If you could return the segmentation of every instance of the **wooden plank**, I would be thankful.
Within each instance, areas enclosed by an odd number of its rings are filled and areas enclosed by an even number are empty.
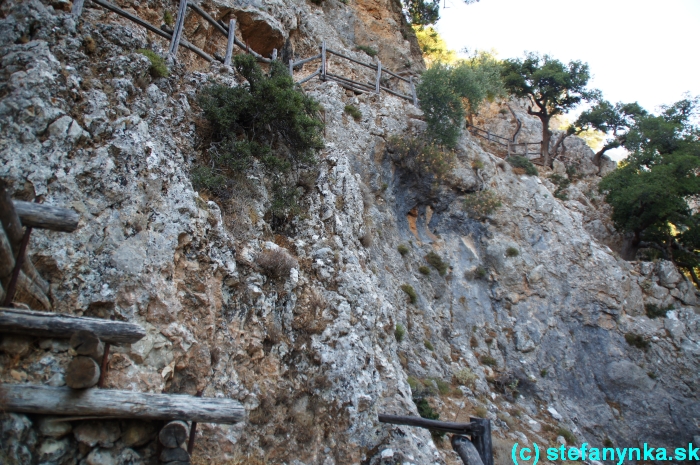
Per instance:
[[[389,93],[398,97],[403,98],[409,101],[411,101],[413,100],[411,96],[406,95],[392,90],[388,88],[382,86],[381,89]]]
[[[409,82],[412,95],[412,101],[414,106],[418,106],[417,97],[414,81],[413,83],[413,76],[410,76],[410,78]]]
[[[335,55],[353,62],[371,69],[373,70],[378,69],[376,65],[369,64],[350,57],[336,51],[335,51],[328,49],[326,51]]]
[[[322,54],[318,54],[313,56],[296,62],[293,62],[291,66],[296,67],[311,61],[318,59],[322,57]]]
[[[104,0],[91,0],[95,3],[113,12],[130,20],[152,32],[166,39],[171,40],[173,35],[158,28],[138,17],[133,15],[110,3]],[[180,39],[180,45],[195,53],[202,58],[210,62],[214,61],[214,58],[210,56],[200,49],[186,41],[185,39]]]
[[[322,42],[321,55],[322,62],[321,69],[321,80],[325,81],[326,79],[327,72],[326,51],[326,42],[324,41]]]
[[[361,83],[344,77],[331,73],[327,73],[327,76],[336,80],[340,81],[345,82],[351,85],[360,87],[367,91],[374,91],[373,87],[367,84]]]
[[[77,18],[81,16],[84,4],[84,0],[73,0],[72,8],[71,13],[75,18]]]
[[[410,83],[410,79],[407,79],[397,74],[390,71],[391,70],[384,69],[383,71],[391,76],[399,79],[407,83]]]
[[[230,19],[228,31],[228,35],[227,48],[224,63],[225,66],[231,66],[231,62],[232,58],[235,35],[235,31],[236,21],[235,19]]]
[[[72,232],[76,230],[81,216],[74,210],[26,201],[14,200],[13,202],[15,210],[20,218],[22,225],[29,227],[57,231],[68,232]]]
[[[471,423],[461,423],[445,422],[425,419],[420,417],[378,414],[379,422],[393,424],[420,427],[437,431],[442,431],[455,434],[471,434],[477,431],[481,431],[482,427]]]
[[[56,387],[27,384],[0,384],[0,396],[4,411],[37,414],[81,416],[109,416],[117,418],[127,418],[151,420],[175,420],[233,424],[244,420],[245,409],[238,401],[226,398],[202,398],[186,395],[145,393],[107,389],[89,389],[77,391],[67,387]]]
[[[472,442],[479,454],[484,465],[494,465],[492,447],[491,421],[487,419],[478,418],[474,417],[470,417],[471,423],[479,426],[482,431],[472,435]]]
[[[169,51],[169,58],[176,59],[178,48],[184,27],[184,23],[187,10],[187,0],[180,0],[179,8],[173,34],[172,33],[171,43]]]
[[[0,332],[58,338],[70,338],[75,332],[83,330],[92,332],[104,342],[114,344],[127,344],[137,342],[147,334],[144,328],[137,324],[103,319],[44,312],[6,308],[0,308]]]
[[[466,437],[457,435],[453,435],[451,439],[451,444],[454,450],[460,457],[465,465],[484,465],[484,464],[477,450],[472,442]]]
[[[380,88],[381,80],[382,68],[381,61],[377,59],[377,70],[375,86],[375,90],[376,94],[380,95]]]
[[[311,80],[314,77],[320,74],[321,70],[320,66],[315,72],[303,79],[298,82],[297,84],[300,85]]]
[[[353,86],[349,84],[336,79],[329,76],[328,79],[335,81],[337,84],[346,89],[353,91],[357,93],[368,93],[372,92],[370,90],[362,89],[358,87]]]

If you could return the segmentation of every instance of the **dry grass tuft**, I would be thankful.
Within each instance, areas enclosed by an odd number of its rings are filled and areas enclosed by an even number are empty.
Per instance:
[[[256,261],[257,264],[264,274],[273,279],[284,278],[289,276],[292,268],[297,267],[298,265],[297,261],[290,255],[282,249],[277,249],[273,250],[268,250],[264,251],[257,256]]]

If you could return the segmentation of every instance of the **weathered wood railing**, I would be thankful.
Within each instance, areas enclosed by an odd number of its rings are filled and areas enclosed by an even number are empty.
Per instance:
[[[379,59],[376,64],[367,63],[348,56],[344,54],[327,48],[324,40],[321,45],[319,54],[294,62],[290,60],[289,65],[289,71],[292,76],[295,68],[312,61],[321,60],[319,68],[310,75],[297,82],[300,85],[310,80],[314,77],[319,76],[322,81],[328,80],[332,80],[338,83],[342,87],[360,93],[374,93],[379,94],[384,91],[396,96],[407,100],[416,105],[418,104],[415,87],[412,76],[406,78],[383,67]],[[333,55],[357,64],[373,71],[375,75],[373,82],[361,82],[332,73],[328,71],[328,55]],[[382,80],[383,74],[389,75],[389,79],[396,79],[408,85],[410,95],[399,92],[382,85]]]
[[[540,155],[541,142],[535,142],[515,143],[512,139],[494,134],[487,130],[482,129],[467,123],[467,128],[470,133],[491,142],[506,148],[507,156],[515,155],[528,157],[531,155]],[[537,151],[530,151],[530,146],[537,146]],[[537,163],[537,160],[531,160],[533,163]],[[523,151],[517,150],[522,147]]]
[[[454,435],[451,440],[451,444],[462,460],[465,465],[493,465],[493,459],[490,420],[472,417],[470,419],[470,423],[459,423],[430,420],[419,417],[379,414],[378,418],[379,422],[391,424],[421,427],[434,431],[449,433]],[[464,436],[469,434],[471,441]]]

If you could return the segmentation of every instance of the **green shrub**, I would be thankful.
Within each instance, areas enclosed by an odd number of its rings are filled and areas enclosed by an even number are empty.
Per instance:
[[[438,390],[439,394],[444,395],[446,395],[450,393],[451,387],[449,383],[441,379],[437,378],[433,378],[432,380],[436,383]]]
[[[435,420],[439,419],[439,413],[435,412],[429,404],[425,398],[421,398],[414,401],[417,407],[418,412],[421,417],[426,419]]]
[[[163,13],[163,22],[167,25],[171,27],[173,26],[174,22],[174,18],[170,11],[166,10]]]
[[[283,184],[274,184],[272,191],[272,198],[269,211],[274,217],[280,219],[298,216],[301,212],[301,207],[299,204],[299,200],[301,195],[295,186],[290,187]]]
[[[425,348],[431,351],[434,351],[434,347],[430,341],[426,340],[424,340],[424,344]]]
[[[566,177],[562,176],[558,174],[552,174],[549,178],[557,187],[553,195],[557,198],[561,200],[568,200],[568,198],[564,191],[571,183],[570,179]]]
[[[576,438],[574,434],[570,431],[564,428],[559,428],[557,432],[558,435],[563,437],[567,441],[567,445],[575,444],[576,442]]]
[[[356,45],[356,49],[364,52],[371,57],[375,57],[378,53],[378,51],[370,46],[360,45]]]
[[[400,244],[397,248],[398,252],[403,256],[407,255],[408,254],[410,250],[409,247],[404,244]]]
[[[532,176],[538,176],[538,171],[529,159],[523,156],[512,156],[505,159],[509,164],[515,168],[519,168],[524,170],[524,174]]]
[[[547,376],[548,372],[548,370],[546,369],[542,369],[540,372],[541,377],[544,378]]]
[[[519,255],[519,251],[517,248],[513,247],[508,247],[506,250],[506,256],[511,257],[516,257]]]
[[[477,379],[477,375],[473,373],[471,369],[465,367],[459,370],[454,373],[454,377],[458,384],[473,388]]]
[[[402,342],[405,336],[406,332],[406,330],[404,326],[400,324],[397,324],[395,328],[394,334],[396,339],[398,343]]]
[[[503,205],[502,204],[498,196],[491,190],[484,190],[466,194],[464,204],[466,210],[473,216],[479,219],[482,219],[490,215]]]
[[[360,121],[362,117],[362,113],[359,109],[352,105],[349,104],[345,106],[344,111],[353,118],[356,122]]]
[[[409,296],[410,302],[411,304],[415,304],[417,301],[417,295],[414,289],[411,285],[407,284],[402,284],[401,289]]]
[[[666,317],[667,312],[673,308],[672,305],[662,308],[654,304],[646,304],[645,309],[646,315],[651,319],[662,317]]]
[[[408,171],[420,178],[427,176],[431,177],[438,181],[444,180],[453,170],[456,162],[455,153],[451,150],[445,149],[423,139],[414,137],[407,137],[390,136],[387,147],[391,155],[392,160]]]
[[[650,371],[647,373],[650,379],[656,380],[658,377],[658,375],[654,372]]]
[[[205,189],[211,192],[216,192],[226,185],[226,177],[218,173],[208,166],[201,165],[193,168],[190,173],[190,177],[194,188],[197,190],[201,190]]]
[[[480,279],[482,279],[486,277],[488,273],[486,269],[480,266],[479,266],[475,269],[474,274],[475,278]]]
[[[418,269],[421,274],[425,275],[429,275],[430,273],[430,268],[426,266],[420,266],[419,269]]]
[[[614,448],[614,444],[612,440],[608,437],[607,436],[603,442],[604,447],[609,448]]]
[[[151,50],[145,49],[138,49],[137,52],[147,57],[150,61],[151,65],[149,70],[151,75],[155,78],[159,78],[166,77],[170,74],[166,63],[164,59],[156,53]]]
[[[448,272],[449,264],[443,261],[439,254],[433,251],[432,251],[427,254],[425,258],[427,262],[437,270],[442,277]]]
[[[625,339],[628,344],[634,347],[641,349],[646,350],[650,347],[650,343],[646,340],[645,340],[643,336],[637,334],[631,333],[625,333]]]
[[[497,362],[496,359],[488,355],[483,355],[480,359],[481,363],[488,366],[497,366]]]
[[[472,168],[475,169],[480,170],[484,168],[484,163],[480,160],[476,160],[472,162]]]
[[[407,382],[409,385],[412,391],[412,393],[416,391],[419,387],[420,382],[415,378],[411,376],[407,376]]]

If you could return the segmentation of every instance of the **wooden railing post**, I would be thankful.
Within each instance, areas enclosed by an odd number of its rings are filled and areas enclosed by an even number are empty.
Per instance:
[[[187,10],[187,0],[180,0],[180,4],[177,18],[175,26],[173,33],[170,47],[168,57],[175,61],[177,53],[179,44],[184,26],[184,22]]]
[[[380,81],[382,72],[382,68],[381,61],[377,59],[377,65],[376,86],[376,90],[375,90],[378,95],[380,94]]]
[[[293,60],[293,56],[290,56],[289,63],[289,73],[292,78],[293,78],[293,68],[294,64]]]
[[[482,432],[472,434],[471,439],[482,460],[483,465],[494,465],[492,449],[491,427],[490,420],[474,417],[470,417],[470,422],[482,426]]]
[[[71,12],[72,16],[76,17],[77,18],[81,16],[84,3],[84,0],[74,0],[73,3]]]
[[[326,43],[324,40],[322,43],[321,57],[322,61],[321,70],[321,80],[324,81],[326,80],[327,65],[326,60]]]
[[[417,103],[417,98],[415,86],[413,80],[413,76],[409,76],[409,83],[414,106],[418,106]]]
[[[236,19],[230,19],[228,30],[228,34],[227,49],[224,62],[224,66],[230,66],[231,64],[233,49],[235,38],[235,33]]]
[[[271,57],[272,62],[273,60],[274,62],[277,58],[278,52],[276,48],[274,48]]]

